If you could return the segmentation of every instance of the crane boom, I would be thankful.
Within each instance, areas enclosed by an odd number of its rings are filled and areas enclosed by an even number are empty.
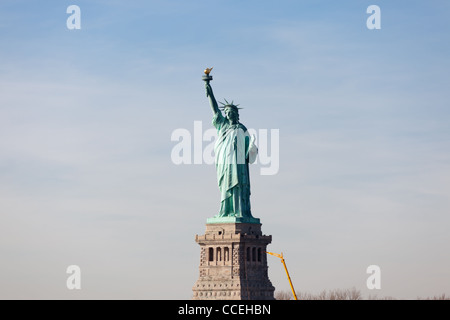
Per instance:
[[[279,254],[265,251],[267,252],[266,253],[274,256],[280,258],[285,270],[293,295],[295,300],[298,300],[289,274],[285,261],[283,255],[283,253]]]

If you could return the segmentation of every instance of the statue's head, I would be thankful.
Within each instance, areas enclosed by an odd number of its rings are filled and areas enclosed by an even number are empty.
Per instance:
[[[219,102],[224,106],[220,107],[224,112],[227,119],[233,122],[237,122],[239,119],[239,109],[243,109],[242,108],[238,108],[238,105],[233,104],[233,100],[230,104],[225,98],[225,103]]]

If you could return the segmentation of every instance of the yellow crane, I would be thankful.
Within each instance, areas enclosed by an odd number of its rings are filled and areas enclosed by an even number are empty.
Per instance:
[[[274,256],[280,258],[286,272],[291,289],[293,294],[294,300],[298,300],[291,280],[289,274],[283,255],[283,253],[279,254],[270,252],[266,252],[266,253]]]

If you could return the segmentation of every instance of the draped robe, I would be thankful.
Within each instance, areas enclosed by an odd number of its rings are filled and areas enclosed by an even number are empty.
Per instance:
[[[218,136],[214,147],[218,186],[221,194],[221,202],[219,214],[215,217],[252,217],[250,207],[250,187],[249,168],[248,164],[255,161],[257,153],[257,148],[246,127],[240,123],[236,124],[231,124],[229,120],[219,111],[214,115],[212,123],[217,130]]]

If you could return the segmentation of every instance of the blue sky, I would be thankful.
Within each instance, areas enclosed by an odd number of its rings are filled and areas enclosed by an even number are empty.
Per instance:
[[[449,223],[450,192],[449,27],[450,4],[446,1],[15,1],[5,0],[0,3],[0,186],[0,298],[105,298],[188,299],[198,275],[199,246],[194,242],[195,234],[203,234],[205,219],[216,214],[219,198],[213,165],[174,165],[169,156],[174,146],[170,133],[179,128],[193,129],[194,121],[202,121],[204,130],[210,126],[211,115],[201,79],[203,69],[214,65],[212,86],[218,99],[232,99],[244,107],[239,118],[249,129],[280,129],[280,170],[275,176],[261,176],[258,165],[252,167],[252,211],[263,222],[263,232],[274,236],[270,251],[284,252],[294,284],[299,291],[318,292],[324,289],[357,287],[365,294],[411,299],[450,292]],[[82,267],[82,291],[67,291],[65,268],[72,263]],[[382,290],[366,290],[366,268],[375,263],[382,269]],[[278,261],[269,259],[269,276],[278,290],[290,289]],[[367,7],[373,3],[381,7],[381,30],[366,29]],[[81,8],[81,30],[66,29],[67,7],[73,3]]]

